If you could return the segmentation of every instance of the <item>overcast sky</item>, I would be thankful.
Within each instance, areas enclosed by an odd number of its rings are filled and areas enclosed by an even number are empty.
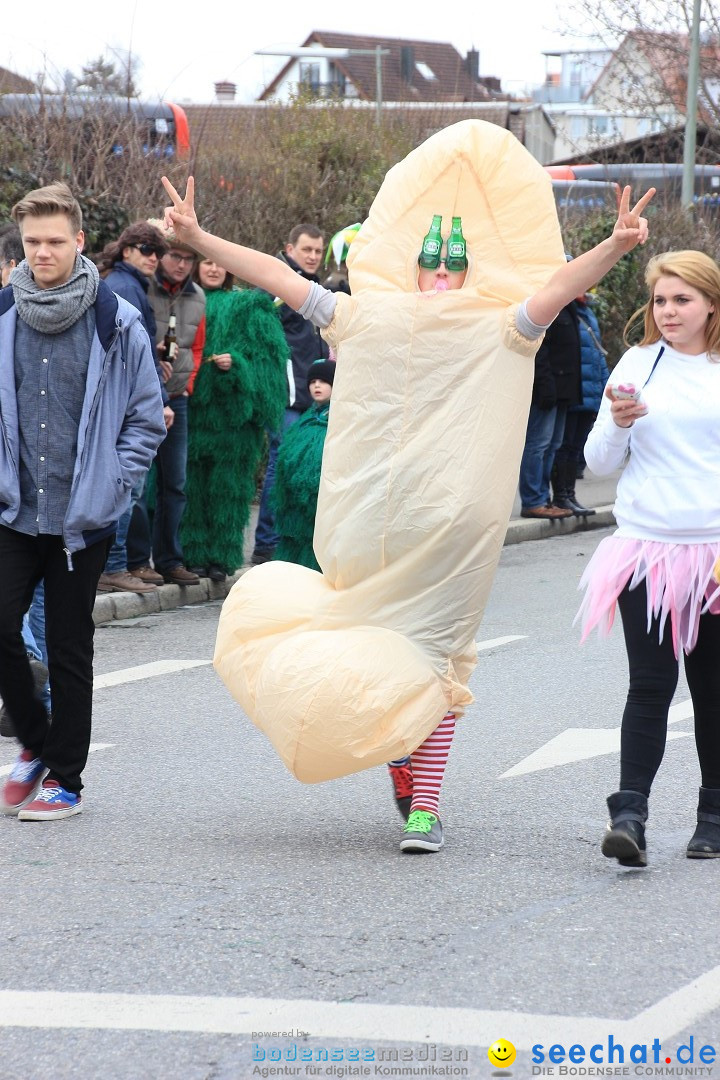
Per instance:
[[[143,96],[182,101],[210,102],[215,81],[228,80],[238,83],[238,100],[252,100],[283,64],[282,58],[252,56],[255,49],[299,45],[313,29],[320,29],[451,42],[464,55],[471,46],[479,49],[481,74],[501,77],[504,89],[514,93],[543,80],[545,69],[543,50],[571,47],[577,40],[560,36],[568,8],[554,0],[453,0],[448,4],[420,0],[391,3],[386,0],[360,0],[356,3],[333,0],[259,0],[203,3],[198,0],[122,0],[114,5],[91,0],[37,0],[30,8],[21,3],[3,4],[0,65],[31,78],[44,68],[56,76],[68,69],[78,73],[84,63],[104,52],[126,55],[129,49],[140,57],[140,85]]]

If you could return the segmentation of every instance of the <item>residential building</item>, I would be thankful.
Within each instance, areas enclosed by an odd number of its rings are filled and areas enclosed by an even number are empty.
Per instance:
[[[382,102],[471,102],[489,101],[500,94],[500,84],[497,78],[480,79],[479,74],[479,53],[471,49],[465,58],[450,43],[379,37],[313,30],[302,44],[303,48],[350,50],[351,54],[345,57],[321,56],[289,58],[257,100],[289,101],[300,92],[323,98],[376,101],[379,85]]]
[[[38,89],[36,85],[30,80],[11,71],[3,67],[0,67],[0,94],[14,93],[17,94],[29,94],[36,93]]]

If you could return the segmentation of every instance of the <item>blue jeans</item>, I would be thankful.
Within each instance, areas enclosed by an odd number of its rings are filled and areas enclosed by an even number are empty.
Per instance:
[[[27,616],[29,629],[40,652],[40,658],[47,666],[47,655],[45,621],[45,599],[44,580],[41,580],[35,588],[31,605]]]
[[[29,625],[28,614],[24,615],[22,625],[22,637],[28,654],[37,660],[42,661],[42,655],[38,647]]]
[[[128,570],[127,537],[134,506],[142,496],[145,483],[145,476],[132,489],[131,503],[127,510],[119,519],[114,542],[110,550],[104,572],[105,574],[120,573]]]
[[[133,569],[150,563],[152,550],[152,563],[161,574],[183,564],[183,555],[179,537],[180,526],[186,503],[185,487],[187,462],[187,427],[188,397],[181,396],[170,400],[175,420],[158,450],[156,458],[156,500],[153,522],[151,543],[149,521],[145,497],[140,498],[134,508],[130,535],[127,543],[129,567]]]
[[[568,405],[563,404],[544,410],[532,403],[529,413],[526,440],[520,467],[519,488],[522,508],[527,509],[540,507],[546,505],[550,496],[550,476],[556,452],[563,440]]]
[[[284,434],[300,417],[302,413],[294,409],[286,408],[281,432],[269,432],[269,449],[268,460],[260,502],[254,545],[256,550],[272,550],[278,545],[279,537],[275,531],[274,517],[270,505],[270,498],[274,484],[276,463],[279,450]]]
[[[28,612],[23,618],[22,635],[28,651],[35,659],[40,660],[47,666],[48,662],[45,629],[45,608],[44,581],[41,580],[35,588],[31,605]],[[51,701],[50,684],[46,682],[40,697],[49,713],[51,710]]]

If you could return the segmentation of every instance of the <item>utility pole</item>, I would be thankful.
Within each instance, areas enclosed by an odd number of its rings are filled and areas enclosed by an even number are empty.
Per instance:
[[[694,0],[689,52],[687,90],[685,131],[684,138],[683,169],[681,196],[683,209],[692,210],[694,203],[696,139],[697,123],[697,105],[699,81],[700,28],[701,0]]]

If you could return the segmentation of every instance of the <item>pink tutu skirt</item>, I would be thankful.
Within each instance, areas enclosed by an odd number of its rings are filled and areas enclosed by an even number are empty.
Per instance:
[[[608,636],[614,620],[617,598],[627,584],[631,590],[644,581],[646,586],[648,632],[654,618],[658,618],[661,641],[669,618],[674,650],[677,657],[681,648],[688,654],[696,645],[700,616],[705,613],[720,614],[720,587],[713,577],[713,568],[720,555],[720,542],[701,544],[678,544],[643,540],[613,535],[602,540],[586,568],[578,587],[587,590],[575,621],[581,620],[582,642],[596,626],[601,637]]]

